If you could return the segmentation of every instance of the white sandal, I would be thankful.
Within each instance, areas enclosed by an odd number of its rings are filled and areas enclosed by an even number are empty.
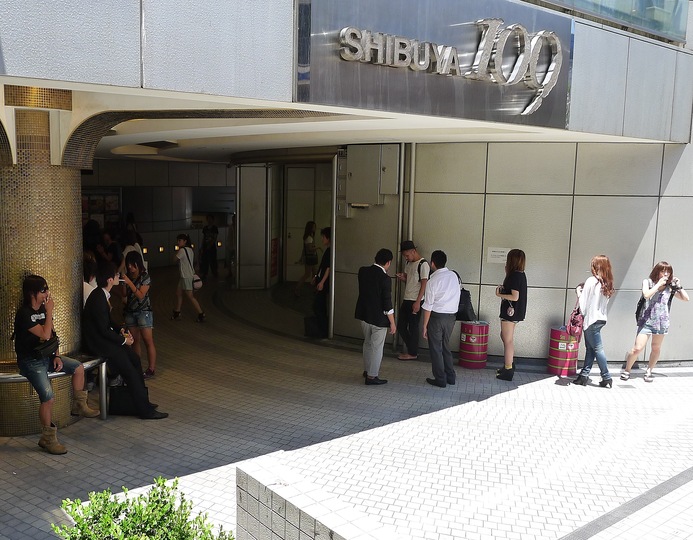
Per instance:
[[[649,369],[647,369],[644,376],[644,381],[647,382],[653,382],[654,378],[651,370]]]
[[[627,371],[623,371],[620,375],[620,379],[624,381],[628,381],[630,377],[630,373]]]

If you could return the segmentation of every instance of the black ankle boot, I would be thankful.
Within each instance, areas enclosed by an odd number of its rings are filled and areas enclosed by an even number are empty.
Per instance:
[[[496,373],[497,375],[509,370],[504,366],[501,368],[496,370]],[[513,360],[512,364],[512,368],[511,368],[514,372],[515,368],[515,364]]]
[[[604,379],[599,382],[599,386],[602,387],[612,388],[613,381],[610,377],[609,379]]]
[[[512,381],[514,374],[514,368],[510,369],[504,368],[501,371],[500,369],[498,374],[497,372],[496,378],[500,380],[508,381]]]
[[[574,385],[586,386],[588,382],[588,377],[581,375],[579,375],[573,382]]]

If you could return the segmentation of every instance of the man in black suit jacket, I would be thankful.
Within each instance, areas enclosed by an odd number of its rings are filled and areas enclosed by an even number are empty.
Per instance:
[[[138,415],[144,419],[157,419],[166,418],[169,414],[157,411],[154,406],[149,402],[143,376],[140,358],[131,348],[133,341],[132,336],[123,330],[119,333],[114,329],[110,316],[110,292],[112,288],[118,281],[119,275],[114,264],[109,262],[102,265],[97,272],[97,289],[90,294],[84,307],[82,319],[82,329],[83,345],[89,353],[106,358],[109,370],[112,375],[121,375],[126,383]]]
[[[394,335],[396,331],[396,326],[391,295],[391,280],[387,273],[393,259],[393,254],[390,250],[383,248],[378,251],[375,257],[375,263],[368,267],[361,267],[358,274],[359,294],[354,317],[360,320],[364,337],[363,352],[365,385],[380,385],[388,382],[378,377],[387,330]]]

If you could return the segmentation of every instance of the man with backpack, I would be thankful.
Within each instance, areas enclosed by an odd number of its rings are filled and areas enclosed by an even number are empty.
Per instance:
[[[400,246],[400,250],[406,261],[404,272],[396,274],[398,279],[406,283],[402,303],[400,310],[398,324],[398,331],[404,343],[406,350],[398,356],[398,360],[414,360],[418,357],[419,334],[419,324],[421,309],[421,305],[430,273],[430,265],[424,258],[420,256],[415,245],[412,240],[404,240]]]

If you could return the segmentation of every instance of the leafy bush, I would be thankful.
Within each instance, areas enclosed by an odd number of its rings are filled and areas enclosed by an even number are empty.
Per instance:
[[[157,477],[154,485],[148,493],[135,497],[127,497],[127,490],[123,488],[125,495],[122,499],[117,499],[109,489],[98,493],[92,491],[89,495],[89,504],[84,504],[79,500],[65,499],[61,508],[75,521],[73,526],[63,525],[59,527],[53,523],[52,527],[59,537],[68,540],[229,540],[233,540],[233,535],[220,530],[216,536],[206,514],[191,517],[192,505],[178,490],[178,479],[174,479],[169,486],[163,477]]]

